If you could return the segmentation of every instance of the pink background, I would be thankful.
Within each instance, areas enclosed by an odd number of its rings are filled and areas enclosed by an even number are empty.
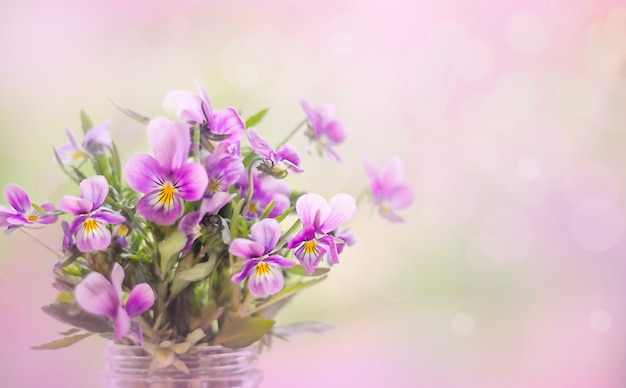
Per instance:
[[[341,190],[358,196],[366,184],[360,161],[366,155],[380,164],[396,153],[406,160],[408,180],[419,196],[402,225],[389,225],[365,204],[352,224],[359,244],[346,252],[326,282],[298,297],[280,317],[282,323],[319,319],[336,327],[333,332],[300,336],[280,343],[263,355],[264,387],[507,387],[616,388],[626,386],[625,229],[624,201],[626,126],[626,5],[615,0],[476,1],[442,0],[232,1],[25,1],[0,4],[0,184],[19,183],[37,203],[74,191],[51,161],[51,146],[65,143],[64,125],[79,131],[78,111],[84,108],[95,121],[113,118],[112,133],[125,156],[147,149],[144,131],[112,107],[108,97],[147,115],[159,114],[164,93],[176,88],[192,89],[195,78],[205,85],[216,107],[235,106],[246,116],[270,106],[270,116],[256,129],[275,142],[303,117],[296,99],[303,96],[316,105],[331,101],[348,131],[348,142],[337,150],[347,161],[339,167],[324,159],[303,155],[307,173],[290,181],[295,187],[329,196]],[[93,337],[67,350],[34,352],[28,347],[51,340],[68,327],[49,319],[38,309],[53,300],[50,269],[55,257],[20,233],[0,237],[0,387],[93,387],[102,365],[103,340]],[[44,241],[57,246],[60,233],[55,227],[35,232]],[[294,144],[302,149],[306,142],[300,136]]]

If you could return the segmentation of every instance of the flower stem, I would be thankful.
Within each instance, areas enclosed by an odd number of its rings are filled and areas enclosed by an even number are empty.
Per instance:
[[[34,235],[23,228],[19,228],[20,231],[24,233],[30,237],[42,246],[60,258],[64,258],[64,255],[53,248],[49,245],[38,238]]]
[[[307,124],[308,119],[305,119],[297,125],[287,136],[283,141],[278,144],[276,148],[278,148],[283,145],[287,143],[298,131],[306,122]]]

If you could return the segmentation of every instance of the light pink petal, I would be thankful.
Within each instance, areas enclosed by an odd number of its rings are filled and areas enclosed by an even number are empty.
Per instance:
[[[242,238],[235,238],[231,243],[229,248],[229,252],[233,255],[241,258],[250,259],[257,258],[261,257],[264,253],[264,246],[257,242],[250,240]]]
[[[74,215],[86,214],[92,211],[93,207],[93,203],[91,201],[79,197],[66,195],[61,198],[59,204],[59,210]]]
[[[149,142],[153,151],[154,155],[160,166],[170,171],[175,171],[187,160],[190,147],[190,135],[188,127],[184,123],[173,122],[164,117],[156,117],[149,122],[147,129]]]
[[[231,194],[224,192],[216,192],[210,197],[204,199],[201,205],[200,209],[200,213],[205,214],[215,214],[221,209],[237,195],[235,193]]]
[[[96,272],[92,272],[85,277],[74,289],[75,298],[79,306],[84,310],[92,314],[114,318],[116,317],[118,308],[120,305],[118,297],[113,285],[101,274]]]
[[[115,262],[112,269],[111,274],[111,282],[117,294],[119,299],[120,305],[122,301],[122,286],[125,275],[124,271],[122,267],[119,263]]]
[[[273,148],[262,138],[258,134],[254,129],[250,128],[246,131],[246,136],[250,145],[251,145],[253,151],[259,155],[268,158],[274,153]]]
[[[308,193],[299,197],[296,203],[296,211],[303,225],[312,225],[317,229],[328,217],[331,210],[326,200],[318,194],[312,193]]]
[[[320,117],[318,111],[313,108],[307,101],[301,98],[302,99],[299,99],[300,104],[308,119],[312,128],[313,128],[315,133],[317,132],[315,128],[318,128],[320,124]]]
[[[131,321],[129,316],[127,312],[119,305],[115,319],[115,338],[118,340],[122,339],[129,332],[131,325]]]
[[[240,141],[241,137],[245,130],[245,125],[243,120],[234,108],[227,107],[219,111],[214,112],[213,115],[212,126],[211,131],[218,134],[228,134],[230,135],[225,141],[229,143]]]
[[[180,119],[183,121],[203,122],[204,118],[201,109],[202,99],[197,95],[189,91],[181,90],[175,90],[168,93],[165,98],[163,104],[165,111],[174,110]]]
[[[71,162],[77,158],[77,156],[82,155],[80,150],[75,147],[71,144],[65,144],[54,148],[60,160],[64,165]],[[56,158],[53,158],[53,162],[57,162]]]
[[[390,192],[388,196],[388,204],[395,209],[403,209],[408,207],[414,202],[415,196],[413,190],[409,187],[405,185],[400,185]]]
[[[343,125],[337,121],[330,121],[324,128],[324,134],[329,138],[330,142],[334,144],[338,144],[344,141],[345,137],[345,133]]]
[[[389,160],[383,168],[382,172],[380,176],[380,181],[383,188],[387,188],[395,186],[401,183],[404,178],[405,173],[405,169],[402,161],[399,156],[394,156]]]
[[[100,207],[106,198],[109,190],[109,186],[107,181],[104,176],[97,175],[83,180],[80,184],[80,189],[81,197],[89,201],[93,204],[92,210]]]
[[[320,230],[325,233],[331,232],[351,219],[356,212],[357,208],[356,203],[353,197],[344,193],[340,193],[333,196],[329,202],[330,209],[330,213],[326,219],[320,227]]]
[[[111,120],[109,119],[92,127],[85,135],[83,139],[82,145],[84,149],[88,150],[90,153],[95,154],[102,152],[105,147],[111,146],[112,142],[110,134],[108,130]]]
[[[129,316],[132,318],[137,316],[148,310],[154,303],[155,299],[155,295],[152,289],[149,284],[145,283],[141,283],[136,285],[131,291],[127,300],[125,308]]]
[[[281,229],[278,221],[272,218],[267,218],[254,224],[251,228],[251,239],[264,246],[263,254],[267,254],[276,247],[276,244],[280,238],[281,234]]]

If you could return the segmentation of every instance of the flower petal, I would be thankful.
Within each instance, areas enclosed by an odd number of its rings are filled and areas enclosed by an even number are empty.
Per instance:
[[[92,210],[99,208],[105,200],[109,190],[109,186],[107,181],[104,176],[97,175],[83,180],[80,184],[80,189],[81,197],[89,201],[93,204]]]
[[[118,297],[113,285],[101,274],[96,272],[92,272],[85,277],[74,289],[75,298],[79,306],[84,310],[92,314],[114,318],[116,317],[118,309],[120,305]]]
[[[344,193],[340,193],[333,196],[329,202],[330,209],[331,209],[327,219],[323,221],[323,222],[319,229],[325,233],[331,232],[352,218],[356,212],[357,208],[356,203],[353,197]]]
[[[138,201],[136,207],[138,214],[159,225],[171,225],[175,223],[182,213],[182,205],[180,199],[176,196],[167,204],[161,203],[159,199],[161,190],[156,190],[147,194]]]
[[[115,338],[118,340],[122,339],[129,332],[131,325],[131,321],[129,316],[127,312],[119,305],[115,319]]]
[[[242,267],[241,271],[238,273],[232,276],[231,280],[234,282],[239,283],[243,281],[249,276],[251,272],[254,268],[257,262],[257,260],[247,260]]]
[[[174,110],[180,119],[183,121],[203,122],[204,118],[201,109],[202,99],[197,95],[189,91],[183,90],[175,90],[168,93],[165,98],[163,104],[165,110],[167,111]]]
[[[275,264],[280,267],[285,268],[290,268],[296,265],[294,261],[278,255],[268,256],[264,261],[266,262]]]
[[[320,122],[320,116],[317,110],[312,107],[307,101],[301,98],[299,100],[300,104],[308,119],[312,128],[313,128],[314,132],[316,132],[316,128],[319,128]]]
[[[130,317],[132,318],[137,316],[148,310],[154,303],[155,299],[155,295],[152,289],[149,284],[145,283],[141,283],[136,285],[131,291],[128,297],[126,304],[125,309]]]
[[[393,187],[401,183],[404,178],[405,172],[404,164],[403,163],[399,156],[394,156],[386,163],[382,170],[380,177],[380,181],[383,188]]]
[[[183,165],[178,169],[175,172],[173,176],[174,185],[176,188],[177,196],[188,201],[194,201],[200,199],[206,191],[208,183],[208,179],[206,171],[202,165],[194,162],[190,162]]]
[[[180,167],[187,159],[191,143],[189,130],[183,123],[173,122],[164,117],[156,117],[149,122],[147,127],[149,142],[153,151],[154,155],[160,166],[170,171],[174,171]]]
[[[28,195],[20,186],[13,184],[7,184],[5,188],[5,197],[10,206],[14,209],[19,213],[24,213],[28,211],[31,207],[31,203],[30,199]]]
[[[264,261],[256,262],[256,265],[250,274],[248,282],[248,288],[252,294],[258,297],[266,297],[274,294],[278,292],[283,288],[284,280],[281,269],[273,263],[268,263]]]
[[[87,150],[90,154],[94,155],[98,155],[103,154],[106,148],[111,146],[112,142],[110,134],[108,130],[111,120],[109,119],[92,127],[85,135],[82,142],[82,147]]]
[[[331,211],[331,210],[326,200],[318,194],[314,193],[308,193],[299,197],[296,203],[296,211],[303,225],[312,225],[318,228],[328,217]]]
[[[61,198],[59,204],[59,209],[64,212],[74,215],[88,214],[93,209],[93,203],[89,200],[74,196],[66,195]]]
[[[253,151],[259,155],[266,158],[271,159],[271,156],[274,152],[272,147],[262,138],[258,134],[254,129],[250,128],[246,130],[246,136],[250,145],[251,145]]]
[[[163,176],[163,170],[156,159],[149,155],[143,154],[131,156],[125,165],[125,173],[127,181],[130,187],[139,192],[144,194],[154,191],[160,187],[160,182],[164,181]]]
[[[262,254],[266,254],[275,248],[277,243],[280,238],[282,232],[279,223],[275,219],[267,218],[256,223],[252,226],[250,231],[252,240],[263,245],[264,249]]]
[[[101,250],[105,250],[110,245],[111,239],[111,235],[105,224],[97,219],[93,218],[87,218],[78,226],[76,236],[76,244],[79,250],[83,252],[89,252]]]
[[[242,238],[235,238],[231,243],[229,247],[229,252],[233,255],[241,258],[250,259],[257,258],[261,257],[264,253],[265,247],[261,243],[254,241]]]
[[[225,141],[229,143],[238,142],[240,141],[241,137],[245,130],[245,125],[243,120],[235,109],[231,107],[228,107],[218,111],[213,112],[212,119],[212,126],[211,131],[217,134],[227,134],[230,136]]]
[[[122,286],[125,275],[124,271],[122,267],[119,263],[115,262],[111,271],[111,282],[118,296],[119,302],[121,306],[123,296],[122,291]]]
[[[231,194],[224,192],[216,192],[210,197],[203,200],[199,211],[203,214],[209,213],[210,214],[215,214],[221,209],[237,195],[235,193]]]
[[[118,224],[126,222],[126,218],[119,214],[109,210],[101,209],[100,211],[90,217],[101,220],[105,223],[110,224]]]

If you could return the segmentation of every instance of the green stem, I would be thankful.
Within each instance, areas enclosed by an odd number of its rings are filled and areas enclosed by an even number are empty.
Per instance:
[[[299,130],[304,124],[308,122],[308,119],[305,119],[297,125],[287,136],[284,140],[277,145],[276,148],[278,148],[283,145],[287,143]]]
[[[53,248],[49,245],[38,238],[23,228],[19,228],[20,231],[24,233],[30,237],[42,246],[60,258],[64,258],[64,255]]]

